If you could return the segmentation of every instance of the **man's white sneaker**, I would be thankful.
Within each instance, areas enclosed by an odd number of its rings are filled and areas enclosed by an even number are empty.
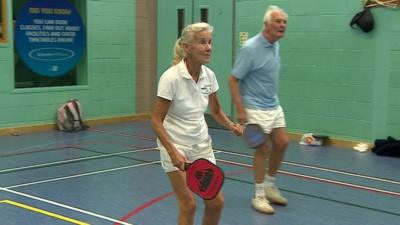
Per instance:
[[[274,213],[274,209],[271,206],[268,201],[265,197],[254,197],[252,200],[252,207],[256,210],[260,212],[268,214],[272,214]]]
[[[283,197],[278,188],[274,186],[270,187],[267,187],[265,190],[265,192],[267,200],[274,204],[285,205],[287,205],[288,201],[285,197]]]

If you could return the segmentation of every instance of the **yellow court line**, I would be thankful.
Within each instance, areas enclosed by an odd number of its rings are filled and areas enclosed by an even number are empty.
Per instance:
[[[47,211],[37,208],[27,205],[13,201],[9,200],[2,200],[1,199],[0,204],[2,203],[11,205],[25,209],[49,216],[61,220],[75,224],[80,225],[91,225],[87,223],[86,223],[73,219],[57,214]]]

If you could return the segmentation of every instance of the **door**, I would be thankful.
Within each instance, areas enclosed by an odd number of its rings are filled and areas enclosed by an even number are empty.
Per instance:
[[[227,0],[159,0],[157,3],[157,74],[158,78],[170,66],[173,56],[173,49],[175,42],[180,35],[182,28],[189,24],[197,22],[206,22],[214,27],[213,36],[213,53],[211,63],[207,65],[215,72],[220,88],[218,92],[219,99],[224,111],[227,115],[231,115],[231,100],[227,81],[232,65],[233,43],[233,0]]]

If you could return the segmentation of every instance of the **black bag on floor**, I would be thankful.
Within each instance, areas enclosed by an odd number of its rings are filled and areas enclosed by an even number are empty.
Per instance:
[[[390,136],[388,136],[387,139],[376,139],[374,143],[374,147],[372,148],[372,152],[376,153],[378,155],[383,156],[387,156],[400,157],[400,140],[396,140],[396,139]]]

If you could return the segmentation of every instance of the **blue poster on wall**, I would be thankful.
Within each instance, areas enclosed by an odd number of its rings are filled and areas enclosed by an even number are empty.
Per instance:
[[[64,75],[76,66],[85,48],[85,30],[80,16],[72,4],[64,0],[31,0],[21,8],[16,20],[16,44],[17,52],[26,65],[35,72],[43,76],[54,77]]]

